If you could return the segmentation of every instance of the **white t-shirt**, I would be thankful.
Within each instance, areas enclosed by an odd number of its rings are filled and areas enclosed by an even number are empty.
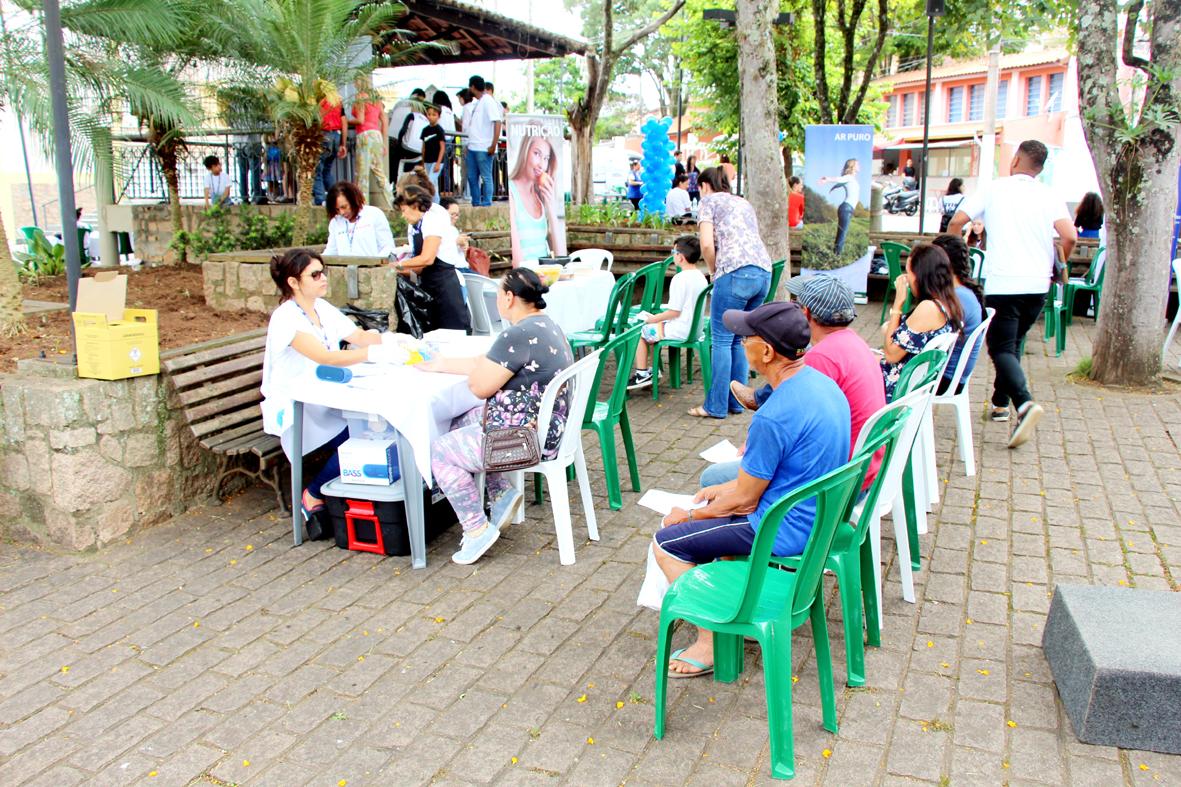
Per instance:
[[[269,322],[264,353],[261,391],[264,397],[262,405],[265,432],[283,437],[284,449],[289,452],[288,436],[293,417],[291,394],[294,386],[315,369],[316,363],[290,346],[298,333],[308,333],[330,351],[339,349],[339,343],[358,330],[357,326],[338,309],[326,300],[316,299],[314,309],[321,326],[317,328],[295,300],[288,300],[279,305],[272,314]],[[306,405],[304,419],[303,452],[308,453],[337,435],[345,426],[343,419],[328,408]]]
[[[204,180],[204,187],[208,190],[211,201],[216,202],[222,199],[224,192],[230,184],[229,175],[224,170],[221,174],[215,175],[207,171]]]
[[[456,267],[466,268],[466,257],[459,249],[456,242],[459,235],[458,229],[452,224],[447,209],[436,203],[424,214],[421,223],[421,230],[423,239],[434,236],[440,238],[440,245],[435,257]]]
[[[383,211],[371,205],[365,205],[361,209],[355,222],[350,222],[340,215],[335,216],[329,223],[327,244],[324,251],[324,255],[375,257],[386,257],[394,250],[395,245],[387,217]]]
[[[395,103],[394,107],[389,112],[388,136],[392,139],[397,139],[398,135],[405,120],[413,111],[413,103],[408,99],[401,99]]]
[[[860,189],[860,185],[857,174],[851,174],[829,179],[829,183],[844,185],[845,196],[842,202],[856,208],[859,201]]]
[[[470,127],[465,121],[465,130],[467,131],[470,145],[473,149],[486,151],[493,143],[494,123],[504,119],[502,106],[493,97],[485,93],[476,104],[470,120]]]
[[[462,131],[467,133],[470,127],[472,115],[476,107],[476,102],[472,99],[462,106],[460,117],[462,124]]]
[[[666,217],[678,217],[690,213],[692,209],[691,202],[687,190],[679,188],[671,188],[666,196],[665,213]]]
[[[681,312],[678,317],[666,322],[664,328],[666,339],[684,340],[688,337],[698,296],[709,285],[704,274],[695,268],[683,270],[675,275],[670,282],[668,309]]]
[[[985,285],[985,295],[1038,294],[1047,292],[1053,273],[1053,264],[1056,256],[1054,223],[1060,219],[1073,220],[1064,202],[1046,185],[1024,174],[999,179],[969,195],[960,204],[958,210],[973,220],[982,219],[987,232],[988,258]]]
[[[448,134],[454,134],[456,130],[456,119],[453,111],[450,107],[443,106],[441,109],[439,124]]]

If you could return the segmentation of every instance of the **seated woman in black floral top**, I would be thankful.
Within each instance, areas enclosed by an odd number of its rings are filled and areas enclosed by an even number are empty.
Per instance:
[[[453,554],[453,562],[466,565],[477,561],[499,537],[501,528],[511,519],[522,497],[505,474],[487,473],[486,483],[492,516],[485,514],[475,476],[484,470],[483,456],[485,409],[487,427],[525,426],[536,427],[542,396],[551,380],[574,362],[570,347],[561,329],[544,312],[546,287],[532,270],[517,267],[505,275],[498,292],[497,311],[511,325],[501,333],[485,356],[462,359],[443,359],[419,365],[422,370],[468,375],[470,391],[487,402],[452,421],[451,430],[436,441],[432,449],[432,473],[454,509],[464,530],[459,552]],[[550,458],[555,454],[566,425],[568,402],[560,396],[555,403],[552,421],[542,449],[543,458]]]
[[[891,401],[903,366],[912,357],[922,351],[930,340],[943,334],[962,330],[963,312],[955,291],[955,280],[949,259],[943,249],[931,244],[917,244],[911,251],[906,264],[906,272],[900,275],[895,283],[896,297],[887,322],[883,327],[884,338],[882,367],[887,401]],[[913,308],[904,315],[903,308],[908,295],[912,296]]]

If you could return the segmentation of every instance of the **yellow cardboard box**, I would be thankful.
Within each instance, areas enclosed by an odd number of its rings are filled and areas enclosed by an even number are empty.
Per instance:
[[[79,377],[112,380],[157,374],[159,370],[159,355],[157,311],[148,309],[126,309],[126,276],[112,271],[104,271],[79,282],[77,309],[73,314]]]

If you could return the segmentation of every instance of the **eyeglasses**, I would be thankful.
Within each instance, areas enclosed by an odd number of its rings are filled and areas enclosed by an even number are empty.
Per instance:
[[[327,277],[328,273],[327,269],[323,268],[317,270],[309,272],[310,279],[318,281],[323,278]]]

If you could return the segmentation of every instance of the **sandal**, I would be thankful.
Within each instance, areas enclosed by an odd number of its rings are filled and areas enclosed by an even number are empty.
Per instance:
[[[694,659],[686,657],[682,655],[688,648],[683,648],[673,652],[669,661],[680,661],[698,669],[697,671],[689,673],[679,672],[668,670],[667,677],[674,679],[685,679],[708,675],[714,672],[714,667],[703,663]]]
[[[693,417],[702,418],[713,418],[713,416],[705,410],[703,406],[697,406],[688,410],[687,414]]]

